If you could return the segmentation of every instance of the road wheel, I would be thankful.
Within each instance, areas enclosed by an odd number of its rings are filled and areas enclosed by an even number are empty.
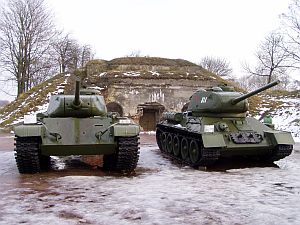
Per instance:
[[[171,133],[170,132],[167,136],[166,145],[166,149],[169,154],[172,154],[173,150],[173,138]]]
[[[180,140],[178,135],[175,135],[173,138],[173,153],[175,156],[179,156],[180,154]]]
[[[189,158],[189,144],[187,138],[183,137],[185,138],[182,138],[181,143],[181,155],[183,160],[188,160]]]
[[[190,159],[193,164],[197,163],[200,159],[201,158],[201,154],[199,146],[196,140],[192,140],[190,143],[189,148],[189,153]]]
[[[167,132],[166,134],[165,132],[161,134],[161,139],[160,137],[161,141],[161,148],[162,146],[161,150],[164,152],[168,151],[167,150]]]

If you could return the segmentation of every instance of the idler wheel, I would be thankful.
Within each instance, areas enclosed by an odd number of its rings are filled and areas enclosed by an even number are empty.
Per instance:
[[[189,156],[189,144],[187,138],[183,137],[185,138],[182,138],[181,143],[181,155],[183,160],[188,160]]]
[[[156,131],[156,139],[159,149],[162,150],[162,138],[161,140],[162,136],[162,132],[158,129]]]
[[[179,156],[180,154],[180,140],[178,135],[177,135],[173,137],[173,153],[175,156]]]

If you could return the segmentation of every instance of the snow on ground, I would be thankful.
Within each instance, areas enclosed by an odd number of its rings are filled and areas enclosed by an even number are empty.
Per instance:
[[[158,76],[156,77],[160,76],[160,73],[158,71],[148,71],[154,76]]]
[[[13,160],[13,152],[0,153],[3,162],[0,168],[0,178],[4,181],[0,187],[0,224],[45,224],[49,223],[66,225],[85,224],[101,224],[105,225],[128,224],[163,224],[258,224],[300,224],[299,207],[300,178],[298,174],[300,154],[296,153],[278,162],[278,167],[259,167],[235,169],[229,169],[225,171],[202,171],[180,166],[161,155],[156,144],[143,144],[136,174],[132,176],[124,176],[92,170],[60,171],[31,175],[18,175]]]

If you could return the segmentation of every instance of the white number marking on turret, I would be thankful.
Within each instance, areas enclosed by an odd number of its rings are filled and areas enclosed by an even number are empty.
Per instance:
[[[206,103],[207,99],[207,97],[202,97],[201,100],[200,104],[201,103]]]

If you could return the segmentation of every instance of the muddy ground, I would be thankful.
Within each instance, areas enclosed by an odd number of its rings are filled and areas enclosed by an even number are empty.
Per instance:
[[[155,142],[155,135],[141,134],[141,152],[138,166],[134,175],[128,176],[105,172],[100,169],[94,169],[84,164],[77,158],[58,159],[54,157],[51,171],[33,175],[20,175],[17,170],[14,159],[13,150],[13,139],[11,135],[0,135],[0,224],[123,224],[285,224],[300,224],[300,144],[296,145],[295,150],[292,155],[271,165],[253,165],[245,164],[233,165],[227,164],[208,170],[196,170],[178,164],[169,160],[161,155]]]

